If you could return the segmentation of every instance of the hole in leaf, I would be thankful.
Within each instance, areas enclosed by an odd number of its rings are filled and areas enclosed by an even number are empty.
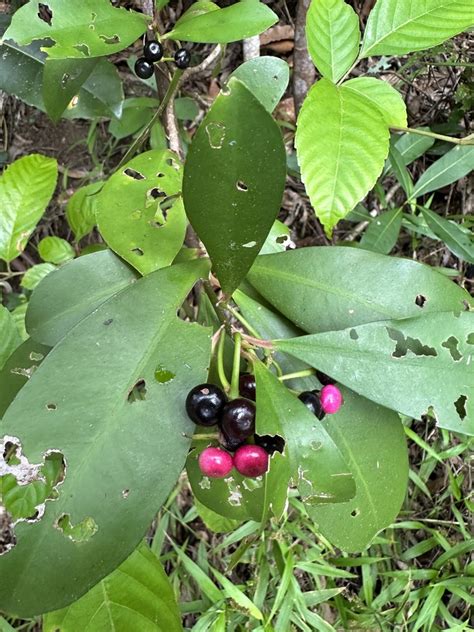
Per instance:
[[[231,88],[227,85],[226,85],[221,88],[221,94],[224,96],[229,96],[231,93]]]
[[[124,175],[136,180],[144,180],[145,176],[139,172],[133,169],[129,168],[128,168],[123,171]]]
[[[462,421],[466,418],[467,414],[466,408],[467,396],[463,395],[462,394],[454,404],[457,412],[459,416]]]
[[[71,75],[67,73],[64,73],[61,79],[61,80],[60,84],[62,88],[64,88],[68,85],[67,84],[71,79]]]
[[[91,13],[91,19],[93,23],[96,20],[97,16],[98,15],[94,12]]]
[[[250,241],[250,242],[243,244],[242,243],[242,247],[247,248],[252,248],[256,246],[257,244],[257,242],[255,241]]]
[[[144,256],[144,252],[141,248],[137,247],[133,249],[132,248],[131,252],[136,255],[142,257],[140,256]]]
[[[358,340],[359,338],[359,336],[356,330],[355,329],[351,329],[350,332],[350,338],[353,340]]]
[[[396,346],[394,352],[392,353],[392,357],[397,358],[405,357],[409,351],[418,356],[438,356],[435,348],[424,345],[420,340],[409,337],[405,337],[401,331],[386,327],[387,331],[391,339],[396,342]]]
[[[286,235],[280,235],[282,236],[278,236],[275,241],[279,244],[283,244],[288,240],[288,236]]]
[[[108,318],[110,319],[105,320],[103,324],[106,326],[108,326],[113,323],[113,318]]]
[[[416,297],[415,302],[418,307],[423,308],[427,300],[426,297],[420,294]]]
[[[100,39],[101,39],[107,44],[115,44],[120,43],[121,39],[120,39],[119,35],[115,34],[112,36],[99,35]]]
[[[89,47],[85,44],[76,44],[78,45],[74,45],[74,47],[75,49],[86,57],[88,57],[90,56],[90,52]]]
[[[6,554],[14,548],[16,544],[16,538],[13,529],[13,521],[10,515],[4,510],[0,509],[0,557]]]
[[[223,145],[226,133],[226,129],[224,124],[215,122],[211,122],[206,125],[205,129],[209,140],[210,147],[213,149],[221,149]]]
[[[40,2],[38,5],[38,17],[44,22],[51,26],[52,22],[53,15],[52,11],[48,5]]]
[[[240,180],[236,182],[236,185],[237,189],[242,192],[248,192],[249,189],[247,184],[244,182]]]
[[[322,443],[319,441],[315,441],[311,442],[311,449],[314,451],[319,451],[322,447]]]
[[[155,379],[161,384],[170,383],[176,376],[175,374],[167,369],[160,364],[155,371]]]
[[[145,380],[141,379],[134,386],[129,393],[127,399],[128,403],[133,403],[137,401],[145,401],[147,392],[146,384]]]
[[[32,352],[29,354],[29,358],[31,361],[35,361],[39,362],[43,360],[44,359],[44,355],[40,353]]]
[[[443,342],[441,346],[449,350],[451,356],[454,361],[460,361],[463,357],[461,353],[459,352],[458,347],[459,342],[458,339],[451,335],[447,340]]]
[[[54,403],[50,403],[46,404],[46,409],[49,411],[56,411],[57,409],[57,405]]]
[[[473,332],[469,334],[468,335],[466,339],[466,343],[470,345],[474,345],[474,332]]]
[[[98,526],[92,517],[87,517],[75,526],[71,522],[69,514],[62,514],[55,523],[55,527],[60,530],[63,534],[75,543],[81,543],[89,541],[95,534],[98,530]]]
[[[124,489],[121,494],[122,496],[122,498],[127,499],[129,495],[130,491],[129,489]]]
[[[154,200],[161,198],[166,197],[166,193],[162,190],[156,187],[154,187],[147,192],[147,197],[148,197]]]
[[[180,170],[180,166],[178,162],[173,158],[169,158],[166,160],[166,164],[170,166],[176,170]]]
[[[165,177],[165,174],[161,172],[160,172],[156,174],[156,177],[159,178]]]
[[[360,510],[358,509],[353,509],[355,510],[351,511],[351,515],[352,517],[356,517],[360,515]]]

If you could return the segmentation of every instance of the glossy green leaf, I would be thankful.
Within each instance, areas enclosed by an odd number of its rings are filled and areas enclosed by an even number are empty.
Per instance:
[[[373,401],[413,418],[419,419],[430,411],[434,414],[439,427],[466,434],[474,435],[474,366],[471,362],[474,340],[474,313],[470,312],[427,314],[419,318],[378,322],[338,331],[329,332],[278,342],[277,349],[293,355],[330,375],[356,392]]]
[[[29,290],[33,290],[39,283],[43,278],[56,269],[56,266],[50,263],[45,263],[39,264],[33,266],[27,270],[22,279],[21,284],[22,287]]]
[[[237,2],[230,6],[216,11],[208,11],[177,23],[169,33],[165,34],[164,38],[193,42],[210,43],[227,43],[243,39],[260,34],[278,21],[277,15],[263,3],[256,0],[246,0]]]
[[[48,236],[41,240],[38,245],[38,253],[43,261],[55,264],[62,264],[74,258],[75,254],[74,248],[64,239],[54,236]]]
[[[74,234],[76,243],[92,231],[96,222],[96,216],[95,209],[97,198],[96,194],[102,189],[103,182],[95,182],[80,188],[74,193],[68,201],[66,208],[66,215],[67,221]]]
[[[43,632],[76,632],[80,630],[99,630],[103,632],[130,632],[135,629],[144,632],[179,632],[183,630],[179,613],[172,587],[157,557],[144,543],[116,570],[93,588],[79,600],[68,608],[48,614],[43,621]]]
[[[389,257],[359,249],[342,247],[312,247],[258,258],[249,275],[250,283],[278,310],[302,329],[311,333],[336,330],[376,321],[414,317],[433,312],[460,310],[464,308],[464,301],[473,302],[468,293],[451,281],[428,266],[406,259]]]
[[[15,349],[20,345],[21,341],[18,331],[10,311],[2,305],[0,305],[0,369],[2,368]]]
[[[20,335],[21,340],[24,341],[29,337],[26,331],[25,322],[26,311],[28,306],[28,303],[25,296],[23,299],[20,303],[11,313],[13,319],[18,331]]]
[[[374,107],[370,101],[353,90],[344,86],[339,88],[326,79],[322,79],[313,86],[305,100],[298,117],[296,139],[297,154],[303,180],[312,205],[326,232],[331,235],[333,227],[353,209],[365,196],[374,185],[383,168],[389,149],[389,136],[388,127],[379,109]]]
[[[51,119],[56,122],[59,121],[62,115],[75,95],[77,95],[81,87],[90,75],[98,61],[98,57],[88,59],[53,59],[47,60],[44,66],[42,94],[46,110]]]
[[[262,56],[247,61],[238,67],[231,75],[242,82],[262,104],[269,113],[271,114],[282,98],[288,86],[290,76],[288,64],[280,58],[268,56]]]
[[[16,11],[3,38],[12,40],[21,45],[28,45],[34,40],[52,39],[53,45],[44,47],[50,59],[102,57],[113,54],[126,48],[141,36],[147,28],[147,18],[143,14],[113,7],[108,0],[82,0],[71,12],[71,7],[60,0],[46,0],[42,9],[38,0],[31,0]]]
[[[205,15],[207,13],[220,10],[220,7],[216,3],[209,0],[198,0],[193,2],[189,8],[182,14],[176,23],[175,28],[179,28],[187,22],[201,15]]]
[[[327,431],[339,448],[354,474],[356,485],[356,496],[348,502],[336,505],[325,505],[306,508],[310,516],[316,523],[322,534],[334,545],[346,551],[361,551],[367,547],[375,535],[394,521],[400,509],[405,496],[408,479],[408,461],[404,430],[398,415],[367,400],[342,387],[345,404],[335,419],[327,416],[323,423]]]
[[[437,45],[474,25],[474,8],[471,0],[377,0],[375,6],[369,15],[365,32],[360,57],[365,57],[377,55],[402,55],[414,51],[427,49]]]
[[[9,357],[0,373],[0,420],[13,400],[21,389],[27,382],[40,365],[51,348],[37,343],[30,338],[17,347]]]
[[[123,111],[119,119],[112,119],[109,125],[109,131],[116,139],[120,140],[138,132],[151,122],[156,108],[159,104],[159,101],[153,98],[145,97],[133,97],[125,100],[123,104]]]
[[[194,498],[194,506],[197,512],[197,513],[208,529],[216,533],[227,533],[236,529],[240,525],[240,521],[234,520],[221,516],[204,505],[196,498]]]
[[[46,503],[44,516],[35,523],[15,524],[16,547],[0,557],[0,608],[25,617],[66,606],[77,599],[120,564],[138,544],[157,510],[177,480],[187,455],[194,426],[185,414],[183,394],[206,377],[210,353],[210,331],[176,318],[177,310],[197,279],[208,272],[208,263],[201,261],[173,266],[142,279],[99,307],[56,346],[10,406],[2,421],[2,430],[8,437],[16,437],[30,463],[41,463],[47,451],[60,451],[67,465],[64,481],[58,488],[58,499]],[[167,370],[172,377],[165,383],[157,381],[155,375],[158,368]],[[90,526],[80,544],[75,539],[76,528]],[[135,387],[141,388],[143,399],[130,398],[130,394]],[[66,531],[61,528],[67,518],[71,527]]]
[[[229,81],[227,88],[218,97],[196,133],[188,153],[184,171],[183,192],[186,213],[195,230],[206,246],[213,264],[213,269],[218,277],[224,291],[229,294],[238,287],[261,248],[279,211],[286,177],[285,149],[280,129],[262,105],[240,81],[234,78]]]
[[[131,268],[109,250],[105,250],[78,258],[58,269],[42,281],[32,294],[29,303],[26,318],[27,331],[33,339],[46,345],[53,346],[84,318],[95,310],[103,303],[136,281],[137,275]]]
[[[396,208],[385,212],[373,219],[366,230],[360,242],[361,247],[371,251],[388,255],[397,242],[401,227],[403,216],[401,208]]]
[[[428,168],[422,175],[415,185],[412,195],[412,199],[419,197],[427,193],[437,190],[454,182],[471,172],[474,168],[474,146],[456,146],[445,154]]]
[[[259,254],[270,254],[284,251],[294,245],[291,240],[289,227],[278,220],[275,221]]]
[[[474,264],[474,240],[471,233],[465,231],[453,221],[448,220],[426,208],[421,208],[421,212],[428,226],[439,239],[444,242],[451,252],[461,259]]]
[[[97,197],[96,212],[99,229],[108,246],[143,274],[147,274],[157,269],[170,265],[181,248],[184,239],[186,227],[186,219],[180,194],[182,185],[182,172],[175,155],[167,150],[163,151],[153,150],[140,155],[135,158],[110,177]]]
[[[0,258],[8,262],[16,258],[23,250],[31,234],[44,212],[55,189],[57,176],[57,163],[55,159],[36,154],[32,154],[17,160],[6,169],[0,178]]]
[[[306,33],[308,49],[314,63],[322,76],[335,83],[345,75],[357,57],[359,50],[360,36],[359,19],[352,7],[343,0],[312,0],[307,14]]]
[[[405,104],[402,95],[386,81],[372,77],[358,77],[345,82],[343,85],[345,89],[353,91],[360,96],[368,100],[372,105],[380,111],[386,124],[390,127],[407,127],[407,113]]]
[[[406,133],[399,136],[395,143],[395,146],[402,157],[405,165],[408,165],[424,154],[432,147],[435,142],[435,139],[431,137],[410,133]],[[425,127],[421,127],[420,130],[429,132],[431,130]]]

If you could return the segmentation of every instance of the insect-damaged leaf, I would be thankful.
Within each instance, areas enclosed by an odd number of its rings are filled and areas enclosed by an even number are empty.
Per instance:
[[[118,566],[137,545],[154,515],[174,484],[184,464],[194,426],[185,415],[184,394],[206,378],[210,352],[210,332],[202,327],[185,323],[176,317],[177,310],[197,279],[208,272],[208,263],[197,261],[174,266],[145,277],[99,307],[58,344],[24,387],[2,420],[2,434],[17,438],[30,463],[41,463],[48,450],[59,450],[64,457],[66,466],[64,482],[58,489],[59,499],[46,503],[44,518],[35,523],[20,523],[15,526],[16,546],[0,558],[0,608],[27,617],[68,605]],[[166,371],[167,379],[156,379]]]
[[[280,208],[286,173],[285,150],[281,133],[277,125],[261,103],[239,80],[232,78],[218,97],[195,135],[185,163],[183,186],[184,203],[189,220],[207,248],[213,264],[213,268],[225,292],[230,294],[238,287],[262,247]]]

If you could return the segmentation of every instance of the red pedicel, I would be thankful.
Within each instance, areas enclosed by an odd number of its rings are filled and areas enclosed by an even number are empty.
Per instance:
[[[199,455],[199,466],[202,473],[207,476],[213,478],[223,478],[229,474],[233,467],[233,463],[231,455],[227,452],[219,448],[212,447],[208,447]]]
[[[234,465],[237,471],[244,476],[254,478],[262,475],[266,473],[268,469],[269,459],[269,455],[263,447],[256,445],[244,445],[237,449],[233,459]]]
[[[327,385],[322,388],[320,396],[321,405],[323,410],[326,414],[334,414],[338,412],[341,407],[343,403],[343,399],[341,391],[334,385]]]

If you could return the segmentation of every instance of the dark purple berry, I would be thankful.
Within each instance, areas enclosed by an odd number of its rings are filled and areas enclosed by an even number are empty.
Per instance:
[[[176,65],[180,69],[185,70],[189,66],[191,59],[191,54],[186,48],[181,48],[175,53],[174,58]]]
[[[229,438],[222,430],[219,434],[219,444],[224,448],[230,452],[235,452],[235,450],[243,444],[242,440],[234,438]]]
[[[160,42],[156,41],[147,41],[144,47],[144,56],[146,60],[153,63],[158,62],[162,59],[164,51],[163,52],[163,47]]]
[[[241,396],[252,401],[256,401],[256,383],[255,376],[250,374],[242,374],[239,378],[239,391]]]
[[[322,372],[317,370],[316,372],[316,376],[319,381],[323,386],[327,385],[331,385],[335,383],[335,380],[329,376]]]
[[[147,79],[153,76],[154,71],[152,63],[143,57],[136,60],[135,67],[135,72],[138,77],[142,79]]]
[[[325,415],[321,405],[320,399],[317,393],[313,391],[306,391],[301,393],[298,397],[305,405],[311,413],[312,412],[318,419],[322,419]]]
[[[227,401],[226,395],[220,388],[212,384],[203,384],[195,387],[190,391],[186,399],[186,411],[191,420],[198,425],[207,426],[212,426],[218,423],[219,417]]]
[[[238,398],[226,404],[222,412],[220,423],[222,431],[229,440],[234,441],[240,440],[242,442],[255,433],[255,404],[248,400],[242,398]]]
[[[277,435],[275,436],[265,435],[263,436],[255,435],[255,441],[256,445],[264,448],[268,454],[272,455],[276,451],[283,453],[285,442],[283,438]]]

